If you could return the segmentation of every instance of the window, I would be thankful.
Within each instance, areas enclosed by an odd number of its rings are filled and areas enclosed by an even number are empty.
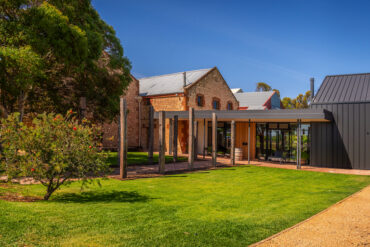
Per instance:
[[[232,102],[228,102],[227,105],[227,110],[233,110],[233,106]]]
[[[216,110],[219,110],[220,108],[220,100],[217,98],[213,98],[212,104],[212,108]]]
[[[197,94],[196,101],[197,106],[202,107],[204,106],[204,95],[200,94]]]

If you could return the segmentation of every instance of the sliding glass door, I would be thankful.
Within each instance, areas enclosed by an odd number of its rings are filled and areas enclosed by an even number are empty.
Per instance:
[[[278,161],[282,160],[286,162],[296,162],[297,145],[296,124],[290,123],[258,123],[256,126],[256,158],[261,160],[272,161]],[[305,163],[309,163],[310,141],[310,125],[302,125],[302,161]]]

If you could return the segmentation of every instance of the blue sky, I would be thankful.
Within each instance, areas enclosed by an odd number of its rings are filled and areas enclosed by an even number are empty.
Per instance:
[[[186,1],[92,0],[93,4],[103,19],[114,27],[128,57],[132,64],[132,74],[138,78],[142,77],[217,66],[232,89],[239,87],[247,91],[254,91],[256,82],[263,81],[280,90],[282,96],[294,97],[298,94],[309,90],[309,77],[315,77],[317,90],[325,75],[370,72],[370,1],[339,1],[292,0],[225,1],[212,0]]]

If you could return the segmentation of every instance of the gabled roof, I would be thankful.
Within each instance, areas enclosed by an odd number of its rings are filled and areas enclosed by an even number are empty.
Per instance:
[[[139,79],[140,85],[140,96],[164,95],[167,94],[184,93],[184,76],[182,71],[177,73],[148,77]],[[186,75],[186,86],[190,86],[192,84],[196,82],[213,69],[212,67],[207,69],[203,69],[190,71],[185,71]]]
[[[265,105],[275,92],[276,91],[269,91],[267,92],[254,92],[234,93],[234,94],[236,98],[239,102],[239,107],[247,107],[248,110],[262,110],[266,108],[266,106]]]
[[[233,94],[238,93],[243,93],[243,90],[240,88],[235,88],[231,89],[231,90]]]
[[[356,74],[336,75],[326,76],[315,97],[313,103],[334,103],[357,102],[370,102],[370,73],[365,73],[361,74]]]

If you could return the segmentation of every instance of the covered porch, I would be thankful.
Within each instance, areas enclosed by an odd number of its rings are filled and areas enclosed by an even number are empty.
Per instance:
[[[186,134],[188,138],[185,138],[189,159],[189,166],[191,167],[195,159],[211,155],[213,164],[217,162],[217,157],[223,156],[230,159],[230,164],[235,164],[235,160],[247,160],[249,164],[251,160],[256,160],[266,162],[296,163],[298,169],[302,165],[310,165],[310,124],[314,122],[331,122],[331,113],[322,109],[281,110],[219,111],[196,111],[190,108],[189,111],[178,111],[156,112],[153,114],[155,119],[159,119],[161,114],[166,128],[165,135],[165,152],[172,154],[177,154],[178,139],[180,130],[175,130],[178,121],[187,123],[186,133],[181,133],[182,135]]]

